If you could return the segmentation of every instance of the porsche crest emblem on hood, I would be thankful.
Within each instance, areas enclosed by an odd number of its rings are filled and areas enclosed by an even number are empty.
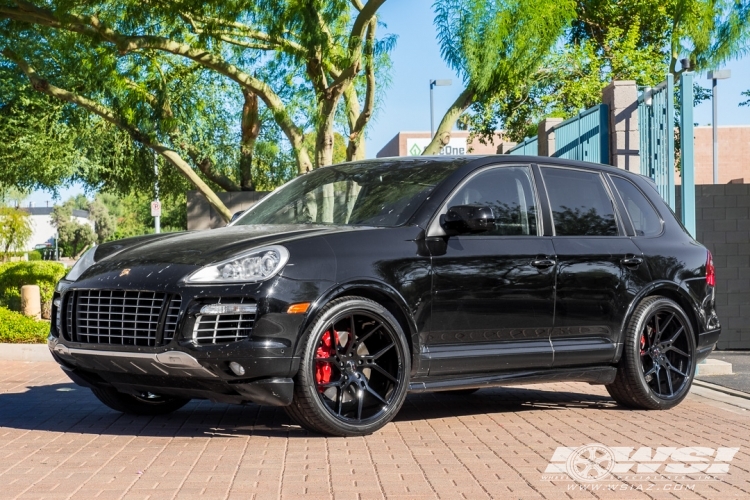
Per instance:
[[[131,269],[130,268],[126,268],[122,270],[119,275],[121,277],[129,275]]]

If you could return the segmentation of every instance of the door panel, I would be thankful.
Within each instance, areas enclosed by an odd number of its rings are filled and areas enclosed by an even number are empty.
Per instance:
[[[612,360],[616,350],[622,322],[628,306],[637,292],[647,283],[649,278],[646,266],[642,264],[632,269],[620,262],[627,257],[642,256],[640,251],[629,237],[582,237],[578,238],[558,237],[553,241],[558,260],[555,326],[550,334],[555,354],[554,367],[604,363]]]
[[[551,366],[552,352],[548,333],[553,325],[555,266],[538,268],[531,264],[535,257],[554,257],[554,248],[550,238],[538,237],[512,238],[488,237],[484,238],[456,237],[448,240],[444,255],[433,256],[433,299],[431,328],[425,343],[430,353],[430,374],[453,373]]]
[[[623,230],[621,221],[603,177],[599,172],[567,168],[541,167],[541,171],[549,200],[555,233],[553,241],[557,257],[556,304],[554,327],[551,333],[555,367],[607,363],[613,359],[619,342],[622,321],[635,291],[648,281],[648,272],[642,262],[641,252]]]
[[[552,350],[549,340],[549,331],[553,325],[555,268],[554,249],[550,238],[537,236],[540,232],[537,222],[536,198],[529,167],[494,167],[478,174],[458,189],[446,206],[472,204],[491,207],[497,223],[495,230],[484,234],[434,238],[428,243],[433,259],[433,295],[430,327],[423,341],[428,359],[430,375],[467,373],[551,366]]]

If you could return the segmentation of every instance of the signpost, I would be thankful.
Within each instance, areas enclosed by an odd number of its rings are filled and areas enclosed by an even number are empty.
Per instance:
[[[158,174],[159,176],[158,167],[157,155],[154,151],[154,175],[155,173],[154,184],[155,200],[151,204],[151,214],[155,219],[155,234],[160,234],[160,228],[161,204],[159,200],[159,195]]]
[[[155,233],[158,234],[160,233],[160,225],[161,207],[161,203],[159,200],[151,201],[151,214],[155,219]]]

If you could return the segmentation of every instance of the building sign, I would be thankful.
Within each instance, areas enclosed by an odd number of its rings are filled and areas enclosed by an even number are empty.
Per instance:
[[[450,142],[439,150],[438,155],[463,155],[467,154],[467,143],[466,138],[459,138],[451,137]],[[430,138],[407,138],[406,141],[407,156],[419,156],[430,143]]]

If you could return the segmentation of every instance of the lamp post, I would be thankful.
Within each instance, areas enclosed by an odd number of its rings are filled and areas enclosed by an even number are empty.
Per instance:
[[[433,90],[435,86],[448,86],[452,85],[452,79],[438,79],[436,80],[430,80],[430,112],[431,130],[431,134],[430,139],[434,138],[434,107]]]
[[[719,184],[718,173],[718,127],[717,123],[718,119],[718,90],[717,81],[720,79],[727,79],[731,77],[731,70],[717,70],[708,72],[708,79],[712,80],[712,110],[713,154],[713,184]]]

